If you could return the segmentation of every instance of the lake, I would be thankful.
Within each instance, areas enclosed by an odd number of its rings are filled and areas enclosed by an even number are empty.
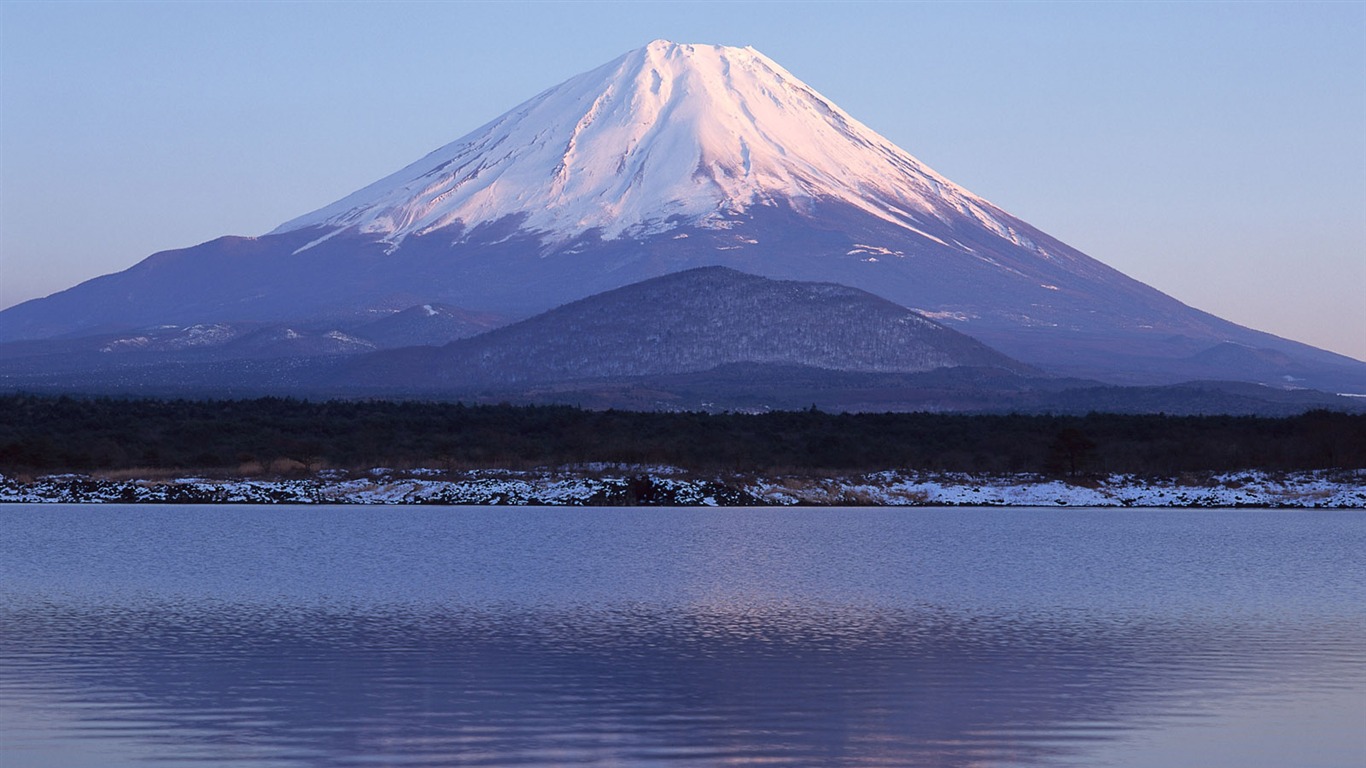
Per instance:
[[[716,766],[1343,766],[1366,765],[1366,515],[1358,511],[1009,509],[688,509],[0,505],[0,744],[5,768],[60,766]]]

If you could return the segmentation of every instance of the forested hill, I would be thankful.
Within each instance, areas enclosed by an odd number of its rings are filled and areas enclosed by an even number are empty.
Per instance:
[[[525,467],[599,463],[655,464],[710,471],[880,470],[893,469],[986,473],[1031,472],[1071,475],[1115,472],[1154,475],[1246,469],[1286,470],[1366,467],[1366,415],[1319,411],[1288,418],[1092,414],[1081,416],[917,414],[827,414],[815,410],[754,415],[591,411],[561,406],[521,407],[378,401],[311,402],[276,398],[236,401],[87,399],[21,395],[0,397],[0,472],[12,475],[66,471],[161,469],[229,473],[378,467],[414,468]]]

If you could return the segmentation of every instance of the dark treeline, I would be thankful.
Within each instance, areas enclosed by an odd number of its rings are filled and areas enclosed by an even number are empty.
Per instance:
[[[1288,418],[1090,414],[1083,416],[918,414],[826,414],[814,410],[756,415],[590,411],[564,406],[465,406],[460,404],[376,401],[311,402],[277,398],[235,401],[87,399],[17,395],[0,397],[0,472],[13,474],[143,468],[241,471],[292,468],[522,467],[596,462],[666,464],[702,471],[872,470],[899,469],[992,473],[1037,472],[1065,475],[1118,472],[1157,475],[1241,469],[1285,470],[1366,467],[1366,415],[1319,411]]]

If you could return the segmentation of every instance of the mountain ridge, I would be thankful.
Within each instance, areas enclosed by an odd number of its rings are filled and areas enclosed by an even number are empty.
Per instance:
[[[432,152],[416,162],[321,209],[282,224],[269,235],[320,226],[337,226],[382,234],[390,243],[458,224],[466,229],[525,213],[521,226],[561,243],[595,229],[606,239],[665,232],[678,222],[720,224],[726,215],[775,199],[834,199],[906,227],[923,215],[935,216],[945,206],[970,214],[1008,239],[1028,244],[994,216],[1001,211],[937,173],[848,114],[756,49],[657,41],[552,87],[467,135]]]
[[[1180,302],[1084,254],[947,180],[755,50],[654,42],[550,89],[399,171],[258,238],[224,237],[190,248],[161,252],[124,271],[0,312],[0,341],[86,336],[163,324],[302,323],[320,327],[338,318],[446,304],[477,317],[526,318],[574,301],[693,267],[722,266],[773,279],[845,285],[908,307],[1028,364],[1056,374],[1127,384],[1169,384],[1192,379],[1241,378],[1263,384],[1366,394],[1366,363],[1233,324]]]
[[[910,373],[957,366],[997,367],[1030,376],[1038,372],[924,316],[869,293],[836,284],[770,280],[724,267],[702,267],[654,278],[572,302],[523,321],[436,348],[394,350],[364,356],[326,373],[327,386],[382,386],[414,391],[700,372],[731,363],[790,364],[849,371]]]

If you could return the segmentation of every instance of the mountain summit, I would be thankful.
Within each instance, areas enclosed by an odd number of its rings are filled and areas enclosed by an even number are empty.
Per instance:
[[[195,247],[155,254],[130,269],[0,312],[0,342],[130,332],[159,327],[288,325],[303,332],[366,327],[393,314],[424,305],[471,317],[525,318],[606,291],[696,267],[723,266],[770,279],[848,285],[907,307],[1046,372],[1128,384],[1162,384],[1197,379],[1229,379],[1366,394],[1366,364],[1233,324],[1186,305],[1091,258],[945,179],[754,49],[655,42],[554,87],[398,172],[258,238],[224,237]]]
[[[955,185],[861,123],[754,48],[678,44],[659,40],[544,92],[470,134],[435,151],[415,163],[331,205],[280,226],[277,234],[315,226],[381,235],[391,243],[456,225],[469,229],[509,217],[521,217],[520,225],[553,245],[592,231],[606,239],[649,236],[673,230],[683,223],[720,227],[753,206],[835,200],[893,224],[910,228],[926,217],[942,220],[964,215],[1018,244],[1019,239],[986,202]]]

